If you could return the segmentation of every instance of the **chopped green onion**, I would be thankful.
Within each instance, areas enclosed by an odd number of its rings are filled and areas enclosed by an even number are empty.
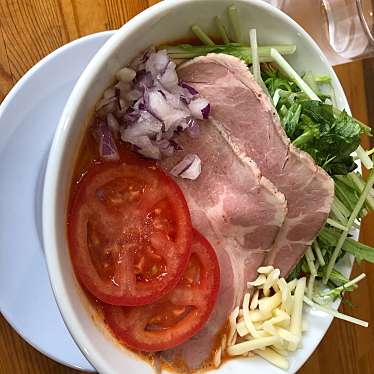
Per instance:
[[[365,184],[365,183],[361,177],[361,175],[352,172],[348,174],[349,178],[350,178],[359,190],[361,194],[364,188]],[[374,210],[374,199],[369,193],[367,197],[366,198],[366,202],[371,210]]]
[[[339,198],[335,195],[334,198],[332,206],[332,211],[337,217],[343,225],[346,225],[349,216],[351,211],[345,206],[343,202],[341,202]]]
[[[326,297],[324,296],[338,295],[355,285],[360,281],[366,277],[366,275],[367,274],[363,273],[358,276],[350,281],[340,286],[335,288],[321,293],[321,296]]]
[[[214,19],[218,30],[224,44],[229,44],[230,42],[230,40],[229,40],[225,25],[224,24],[220,18],[221,17],[216,16]]]
[[[344,226],[346,225],[348,220],[343,216],[337,216],[333,210],[333,206],[332,205],[331,210],[329,216],[331,218],[338,222]]]
[[[333,309],[327,308],[316,303],[315,303],[306,296],[304,296],[304,302],[311,307],[324,312],[333,316],[334,317],[365,327],[368,327],[368,323],[365,321],[349,316],[339,312],[338,311]]]
[[[337,244],[328,264],[325,275],[323,279],[323,284],[327,284],[332,270],[334,267],[337,259],[339,255],[345,240],[347,239],[348,232],[351,228],[365,201],[371,189],[374,182],[374,169],[371,169],[368,179],[364,188],[357,203],[352,212],[349,218],[347,226],[347,231],[342,232]]]
[[[239,16],[239,12],[236,6],[233,5],[228,8],[228,16],[233,30],[234,40],[234,41],[239,42],[241,42],[241,29]]]
[[[313,244],[313,247],[317,257],[318,261],[321,266],[325,266],[325,261],[320,248],[317,240],[315,240]]]
[[[192,31],[199,40],[206,45],[210,46],[214,46],[215,44],[209,36],[197,25],[193,25],[191,28]]]
[[[312,272],[309,277],[308,282],[307,288],[308,292],[307,293],[309,298],[312,298],[313,296],[314,286],[315,280],[318,275],[318,270],[320,266],[321,265],[319,261],[315,264],[315,268],[316,274],[312,274]]]
[[[315,267],[314,260],[314,256],[312,251],[310,247],[306,250],[305,257],[306,260],[311,274],[315,276],[317,275],[317,271]]]
[[[299,75],[281,55],[276,49],[272,48],[270,51],[270,55],[284,71],[297,85],[311,100],[321,101],[320,100],[319,98],[313,91],[304,81]]]
[[[258,53],[257,38],[256,29],[250,29],[249,31],[249,35],[251,51],[253,74],[254,78],[259,85],[267,95],[268,96],[270,96],[266,86],[263,81],[261,76],[261,72],[259,58]]]
[[[348,279],[342,274],[337,270],[334,268],[331,274],[330,281],[336,287],[338,287],[350,281]],[[323,269],[321,269],[318,273],[318,277],[322,277],[323,275]],[[324,254],[324,250],[322,250],[323,256],[326,252]]]
[[[343,225],[342,225],[338,222],[330,218],[328,218],[326,222],[331,226],[343,231],[347,231],[347,228]]]
[[[351,238],[347,238],[343,243],[342,250],[353,255],[357,261],[364,260],[374,264],[374,248],[364,244]],[[320,232],[318,236],[322,240],[328,243],[329,246],[336,246],[341,234],[330,228],[324,227]]]
[[[314,260],[316,259],[312,250],[310,246],[307,250],[308,255],[312,261],[316,261]]]
[[[342,183],[338,180],[335,180],[335,194],[344,204],[349,210],[348,218],[355,206],[357,201],[357,196],[352,190],[348,188]]]
[[[373,163],[372,161],[365,150],[361,147],[363,146],[359,146],[356,151],[357,156],[365,167],[365,168],[369,170],[373,168]]]
[[[307,292],[308,297],[311,298],[313,297],[314,284],[315,282],[316,276],[312,274],[311,274],[308,279]],[[316,266],[316,271],[317,269],[317,267],[318,263]]]
[[[252,63],[251,48],[247,45],[235,43],[229,43],[231,44],[217,45],[195,45],[183,44],[175,46],[176,45],[162,45],[157,48],[160,50],[165,48],[172,59],[190,59],[198,56],[202,56],[211,53],[223,53],[235,56],[241,59],[248,64]],[[273,48],[277,49],[280,53],[286,55],[293,54],[296,50],[296,45],[275,45],[273,46],[262,46],[258,47],[259,62],[270,62],[274,60],[270,55],[270,49]]]
[[[318,75],[314,77],[315,81],[320,84],[330,84],[331,82],[331,77],[327,76],[320,76]]]
[[[250,29],[249,32],[249,37],[251,50],[252,62],[253,74],[254,78],[259,85],[262,83],[263,85],[263,82],[261,76],[260,64],[258,60],[257,36],[256,30],[257,29]]]
[[[334,179],[338,179],[339,181],[343,183],[348,187],[355,190],[357,189],[356,185],[353,182],[349,177],[349,174],[345,174],[347,175],[336,175],[335,174]],[[361,192],[360,190],[359,192]]]

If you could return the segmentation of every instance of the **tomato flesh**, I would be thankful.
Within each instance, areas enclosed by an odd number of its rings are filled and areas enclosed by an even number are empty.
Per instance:
[[[182,278],[174,290],[155,303],[148,305],[136,307],[121,307],[109,305],[104,306],[105,321],[116,337],[127,346],[142,351],[150,352],[170,349],[182,343],[197,333],[207,321],[213,309],[217,297],[220,280],[220,273],[218,261],[214,250],[209,243],[201,234],[194,230],[191,257]]]
[[[108,163],[110,164],[97,164],[91,167],[79,183],[77,189],[72,197],[68,215],[68,235],[72,260],[77,277],[89,292],[103,302],[115,305],[144,305],[156,301],[177,285],[188,263],[191,251],[192,225],[187,205],[182,193],[176,183],[156,166],[147,164]]]

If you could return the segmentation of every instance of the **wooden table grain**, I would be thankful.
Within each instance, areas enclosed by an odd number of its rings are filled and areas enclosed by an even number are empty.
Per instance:
[[[144,9],[154,4],[156,0],[0,0],[0,102],[12,87],[31,66],[58,47],[82,36],[100,31],[115,29]],[[303,374],[369,374],[374,372],[374,265],[364,264],[355,265],[354,274],[365,272],[368,276],[361,284],[358,290],[347,298],[353,305],[343,304],[342,310],[370,322],[370,327],[366,329],[335,320],[318,348],[299,372]],[[0,320],[0,374],[67,373],[79,373],[45,357],[20,338],[1,315]],[[338,74],[347,95],[353,114],[363,122],[368,122],[368,113],[374,117],[374,61],[348,63],[335,69]],[[374,214],[365,219],[361,233],[361,240],[374,247]],[[363,138],[363,144],[368,146],[370,140]]]

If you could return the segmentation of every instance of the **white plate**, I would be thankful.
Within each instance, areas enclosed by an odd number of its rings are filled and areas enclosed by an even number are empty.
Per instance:
[[[0,107],[0,255],[0,311],[13,328],[29,343],[40,352],[61,363],[76,368],[89,371],[94,370],[72,339],[62,319],[50,285],[41,242],[41,197],[45,164],[51,141],[60,116],[71,91],[80,75],[95,53],[114,32],[110,31],[87,36],[68,44],[55,51],[37,64],[18,82],[5,99]]]

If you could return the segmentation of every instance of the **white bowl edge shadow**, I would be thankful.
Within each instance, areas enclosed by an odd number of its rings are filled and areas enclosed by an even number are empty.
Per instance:
[[[47,166],[43,195],[43,239],[49,274],[56,300],[66,324],[74,339],[86,357],[100,373],[113,373],[136,370],[137,373],[150,373],[152,369],[144,362],[126,354],[96,327],[82,301],[71,265],[65,232],[68,192],[76,150],[79,145],[90,113],[103,91],[111,82],[116,71],[127,63],[138,53],[150,45],[182,38],[189,34],[189,26],[194,23],[202,25],[209,33],[213,32],[213,16],[217,15],[224,16],[227,5],[236,4],[240,11],[242,24],[257,28],[260,44],[280,44],[295,43],[298,48],[296,54],[290,57],[289,62],[300,71],[310,70],[317,74],[331,75],[338,107],[350,110],[341,85],[326,58],[312,39],[299,25],[279,10],[260,0],[235,0],[230,2],[223,0],[166,0],[155,5],[132,19],[111,37],[91,61],[76,84],[65,107],[52,144]],[[333,319],[315,311],[307,314],[312,329],[305,334],[303,341],[304,347],[295,353],[291,359],[290,373],[296,372],[310,356],[323,337]],[[216,373],[227,373],[247,369],[262,370],[266,373],[285,373],[260,359],[251,360],[231,360],[218,369]],[[348,275],[351,270],[351,261],[343,269]]]

